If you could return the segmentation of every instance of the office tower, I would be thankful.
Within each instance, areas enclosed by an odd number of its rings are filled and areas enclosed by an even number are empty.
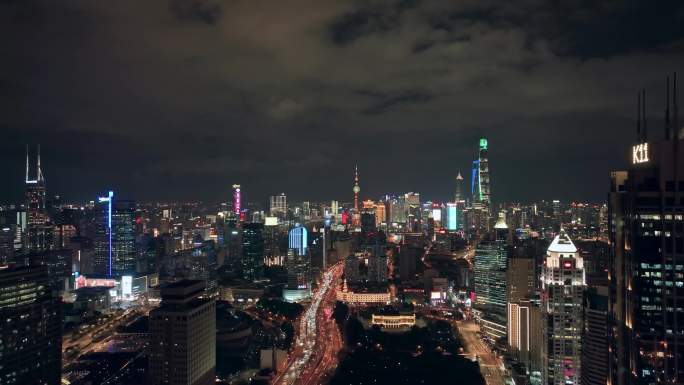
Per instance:
[[[482,200],[481,188],[480,177],[480,172],[479,159],[472,162],[471,175],[471,194],[473,202],[481,202]]]
[[[508,229],[501,215],[495,227],[496,237],[494,241],[483,241],[476,248],[474,258],[475,304],[476,315],[481,323],[483,333],[494,339],[505,337],[507,329],[507,258],[508,251],[506,243],[506,236]]]
[[[344,258],[344,272],[345,280],[350,283],[355,283],[361,280],[360,276],[359,265],[359,259],[356,255],[350,254]]]
[[[59,385],[61,378],[61,365],[62,321],[60,300],[53,295],[48,280],[48,271],[46,266],[33,267],[9,268],[0,269],[0,318],[2,322],[0,329],[0,383],[8,385],[13,384]]]
[[[307,254],[308,242],[308,232],[306,228],[302,226],[298,226],[289,230],[288,244],[288,248],[296,251],[298,255],[303,255]]]
[[[263,233],[264,225],[260,223],[246,223],[242,229],[242,268],[243,278],[249,280],[257,280],[262,277],[264,250],[264,246]]]
[[[358,167],[359,166],[355,165],[354,176],[354,184],[353,188],[354,198],[354,210],[353,219],[352,223],[354,227],[358,227],[360,223],[359,202],[359,196],[360,188],[359,184]]]
[[[462,194],[462,187],[463,181],[464,179],[459,171],[457,176],[456,179],[456,190],[454,200],[455,204],[459,202],[463,199]]]
[[[14,244],[17,231],[16,225],[5,225],[0,228],[0,268],[13,262],[14,262],[14,254],[15,256]]]
[[[583,260],[567,233],[562,228],[548,248],[545,262],[542,273],[542,315],[543,319],[542,380],[551,385],[564,385],[579,384],[581,376],[581,354],[583,323],[583,297],[586,287],[584,273]]]
[[[385,204],[384,202],[380,202],[375,205],[375,218],[376,226],[379,226],[386,222],[386,209]]]
[[[240,220],[241,208],[241,185],[239,184],[233,184],[232,187],[232,196],[233,212],[238,219],[239,220]]]
[[[288,210],[287,202],[287,198],[285,194],[281,193],[280,195],[270,196],[270,215],[281,219],[285,219],[287,215],[287,208]]]
[[[507,280],[507,286],[508,300],[514,302],[528,298],[534,293],[534,282],[535,278],[534,273],[534,259],[524,256],[516,256],[508,259]]]
[[[378,255],[372,255],[368,257],[367,276],[367,280],[371,282],[382,283],[387,282],[387,258],[383,253]]]
[[[509,301],[508,308],[508,343],[511,353],[518,361],[526,366],[530,372],[540,372],[542,364],[541,362],[542,354],[542,313],[538,302],[527,299],[519,299],[514,301]]]
[[[598,286],[587,289],[584,301],[584,329],[582,337],[581,380],[581,385],[604,385],[608,383],[608,358],[609,346],[608,341],[609,337],[608,306],[609,295],[607,286]]]
[[[287,272],[287,289],[294,290],[310,289],[311,278],[310,271],[310,259],[308,253],[300,254],[297,249],[291,248],[288,251],[286,264]]]
[[[389,222],[403,224],[407,221],[405,197],[403,195],[398,197],[391,197],[389,200],[389,213],[390,215]]]
[[[669,84],[668,80],[664,139],[650,139],[646,136],[644,104],[640,99],[637,123],[637,139],[627,155],[631,164],[626,171],[611,172],[611,188],[609,198],[609,233],[611,249],[610,282],[611,354],[610,360],[610,385],[665,383],[684,383],[684,323],[681,319],[683,311],[684,279],[683,241],[684,211],[683,191],[684,149],[682,145],[682,130],[678,122],[676,77],[672,101],[674,111],[670,111]]]
[[[456,203],[447,203],[447,211],[446,209],[447,216],[446,227],[448,231],[456,231],[458,228],[458,208]]]
[[[27,252],[41,252],[48,248],[51,227],[49,225],[49,219],[46,208],[46,193],[45,182],[41,168],[40,147],[38,145],[36,163],[36,175],[35,179],[30,179],[29,174],[30,164],[28,147],[27,145],[26,156],[26,176],[25,180],[26,188],[25,195],[26,215],[27,223],[25,239],[25,248]]]
[[[361,231],[361,242],[365,244],[374,244],[377,237],[376,217],[375,213],[373,209],[363,209],[361,213],[360,219]]]
[[[216,351],[216,308],[214,300],[199,297],[204,293],[204,285],[203,281],[183,280],[168,285],[161,290],[162,301],[160,307],[150,311],[151,352],[150,357],[150,369],[152,384],[157,385],[209,385],[215,383]]]
[[[479,156],[478,160],[479,172],[479,179],[478,177],[479,184],[480,200],[487,209],[491,209],[490,183],[490,179],[488,161],[488,143],[487,139],[483,138],[479,142]]]
[[[109,191],[108,196],[99,198],[95,221],[96,226],[94,243],[95,253],[93,268],[95,273],[115,277],[134,274],[136,270],[135,212],[135,202],[127,200],[115,200],[113,191]]]

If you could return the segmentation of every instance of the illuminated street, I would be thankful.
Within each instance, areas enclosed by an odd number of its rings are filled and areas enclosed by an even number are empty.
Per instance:
[[[502,362],[482,340],[478,335],[479,327],[474,321],[460,321],[454,323],[460,333],[466,354],[471,356],[475,356],[478,360],[481,372],[486,381],[487,385],[503,385],[504,381],[501,370],[502,366]]]
[[[342,272],[342,264],[335,264],[325,274],[319,288],[314,294],[310,305],[301,317],[298,333],[294,348],[290,355],[287,366],[283,373],[274,378],[273,384],[291,384],[312,385],[322,383],[322,379],[337,365],[337,354],[342,346],[340,334],[334,320],[329,317],[335,302],[335,291]]]

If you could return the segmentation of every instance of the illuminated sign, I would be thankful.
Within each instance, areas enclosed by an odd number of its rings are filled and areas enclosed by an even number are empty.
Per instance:
[[[121,280],[121,284],[122,296],[125,297],[130,297],[132,294],[132,276],[122,276]]]
[[[276,217],[265,217],[265,226],[277,226],[278,224],[278,218]]]
[[[458,226],[457,219],[457,206],[451,203],[447,205],[447,229],[451,231],[456,230]]]
[[[483,138],[481,138],[480,141],[480,149],[487,149],[488,147],[488,143],[487,139]]]
[[[633,164],[639,164],[649,162],[649,152],[648,143],[642,143],[632,147],[632,156],[633,154],[632,160]]]

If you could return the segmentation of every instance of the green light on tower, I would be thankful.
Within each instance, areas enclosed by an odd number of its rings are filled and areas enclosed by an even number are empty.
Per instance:
[[[488,144],[487,139],[483,138],[481,138],[480,141],[480,149],[487,149]]]

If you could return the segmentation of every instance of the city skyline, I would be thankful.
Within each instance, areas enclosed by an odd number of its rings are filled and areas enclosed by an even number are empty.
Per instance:
[[[471,143],[485,136],[491,141],[493,195],[526,202],[556,195],[560,199],[605,200],[605,172],[623,167],[623,160],[606,154],[617,154],[633,139],[635,93],[646,88],[650,128],[662,127],[663,77],[684,64],[681,3],[666,0],[654,8],[645,3],[620,4],[555,5],[534,1],[520,5],[480,2],[397,1],[357,3],[343,1],[282,3],[260,8],[254,4],[222,4],[214,0],[188,2],[155,0],[142,6],[137,2],[101,3],[5,2],[0,6],[2,41],[9,55],[0,65],[1,130],[0,163],[7,180],[20,180],[24,145],[42,143],[50,189],[72,199],[86,199],[112,188],[137,199],[221,199],[230,184],[241,183],[264,199],[274,184],[296,199],[342,198],[336,191],[348,182],[350,165],[358,163],[365,181],[363,196],[375,196],[391,191],[420,191],[429,196],[449,197],[454,175],[467,172],[474,157]],[[570,187],[558,192],[541,177],[563,167]],[[0,201],[19,200],[22,191],[2,188]],[[305,184],[301,180],[322,180]]]

